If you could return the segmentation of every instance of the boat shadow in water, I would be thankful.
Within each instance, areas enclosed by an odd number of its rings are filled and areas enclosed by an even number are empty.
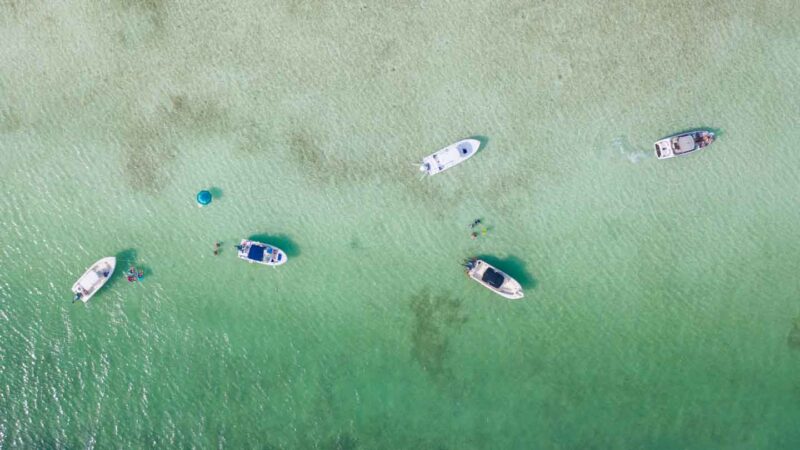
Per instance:
[[[136,249],[130,248],[118,252],[115,256],[116,258],[117,270],[124,266],[126,268],[132,265],[135,265],[137,257],[137,253]]]
[[[290,237],[284,234],[269,234],[264,233],[252,235],[247,239],[276,246],[284,252],[286,256],[292,258],[300,255],[300,248]]]
[[[149,266],[137,262],[137,250],[130,248],[117,253],[115,256],[117,260],[115,271],[115,275],[107,282],[107,286],[119,278],[127,280],[127,275],[128,271],[131,267],[135,267],[138,272],[143,272],[143,278],[153,273]]]
[[[538,284],[537,280],[527,271],[525,262],[519,258],[512,255],[502,258],[490,255],[478,255],[477,258],[483,260],[512,277],[519,282],[523,289],[534,289]]]
[[[221,188],[214,186],[216,187],[211,187],[207,189],[211,194],[213,199],[218,200],[222,198],[223,196],[223,191]]]

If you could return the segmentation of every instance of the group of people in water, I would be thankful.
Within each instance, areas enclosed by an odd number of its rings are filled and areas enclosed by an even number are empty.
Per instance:
[[[474,230],[479,226],[482,224],[482,219],[478,218],[474,220],[470,226],[471,229]],[[478,236],[478,235],[477,231],[472,231],[470,235],[471,239],[475,240]],[[482,236],[486,236],[488,229],[485,227],[481,227],[481,234]]]
[[[142,280],[144,275],[144,271],[133,266],[131,266],[126,274],[127,279],[129,282],[140,281]]]

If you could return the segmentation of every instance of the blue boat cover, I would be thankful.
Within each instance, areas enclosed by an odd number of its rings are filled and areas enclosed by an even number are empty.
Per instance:
[[[263,261],[264,253],[264,247],[256,245],[251,245],[248,252],[248,259],[256,261]]]
[[[504,279],[503,275],[499,273],[491,268],[487,268],[482,277],[482,280],[491,286],[499,289],[503,283]]]

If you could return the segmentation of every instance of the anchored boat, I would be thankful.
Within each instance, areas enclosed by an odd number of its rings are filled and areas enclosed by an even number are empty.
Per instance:
[[[237,247],[238,251],[238,257],[251,263],[255,263],[272,266],[276,266],[284,264],[288,259],[285,253],[277,247],[255,241],[243,239]]]
[[[508,299],[520,299],[524,297],[521,285],[514,279],[508,275],[484,261],[479,259],[473,258],[465,263],[468,276],[490,290]]]
[[[79,300],[85,303],[109,280],[115,269],[116,261],[116,257],[106,257],[93,264],[78,280],[72,287],[72,291],[75,295],[73,302]]]
[[[654,144],[655,149],[655,153],[658,159],[666,159],[678,156],[682,156],[703,148],[714,142],[715,138],[714,133],[708,130],[699,130],[690,132],[677,134],[658,141]]]
[[[476,153],[480,146],[480,141],[473,139],[465,139],[444,148],[424,158],[420,166],[420,170],[428,175],[434,175],[444,171],[470,158]]]

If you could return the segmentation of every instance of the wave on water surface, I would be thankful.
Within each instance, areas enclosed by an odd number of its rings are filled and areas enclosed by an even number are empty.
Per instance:
[[[651,153],[632,145],[626,136],[621,136],[614,138],[611,142],[611,147],[615,155],[620,155],[632,163],[637,164],[643,160],[651,158]]]

